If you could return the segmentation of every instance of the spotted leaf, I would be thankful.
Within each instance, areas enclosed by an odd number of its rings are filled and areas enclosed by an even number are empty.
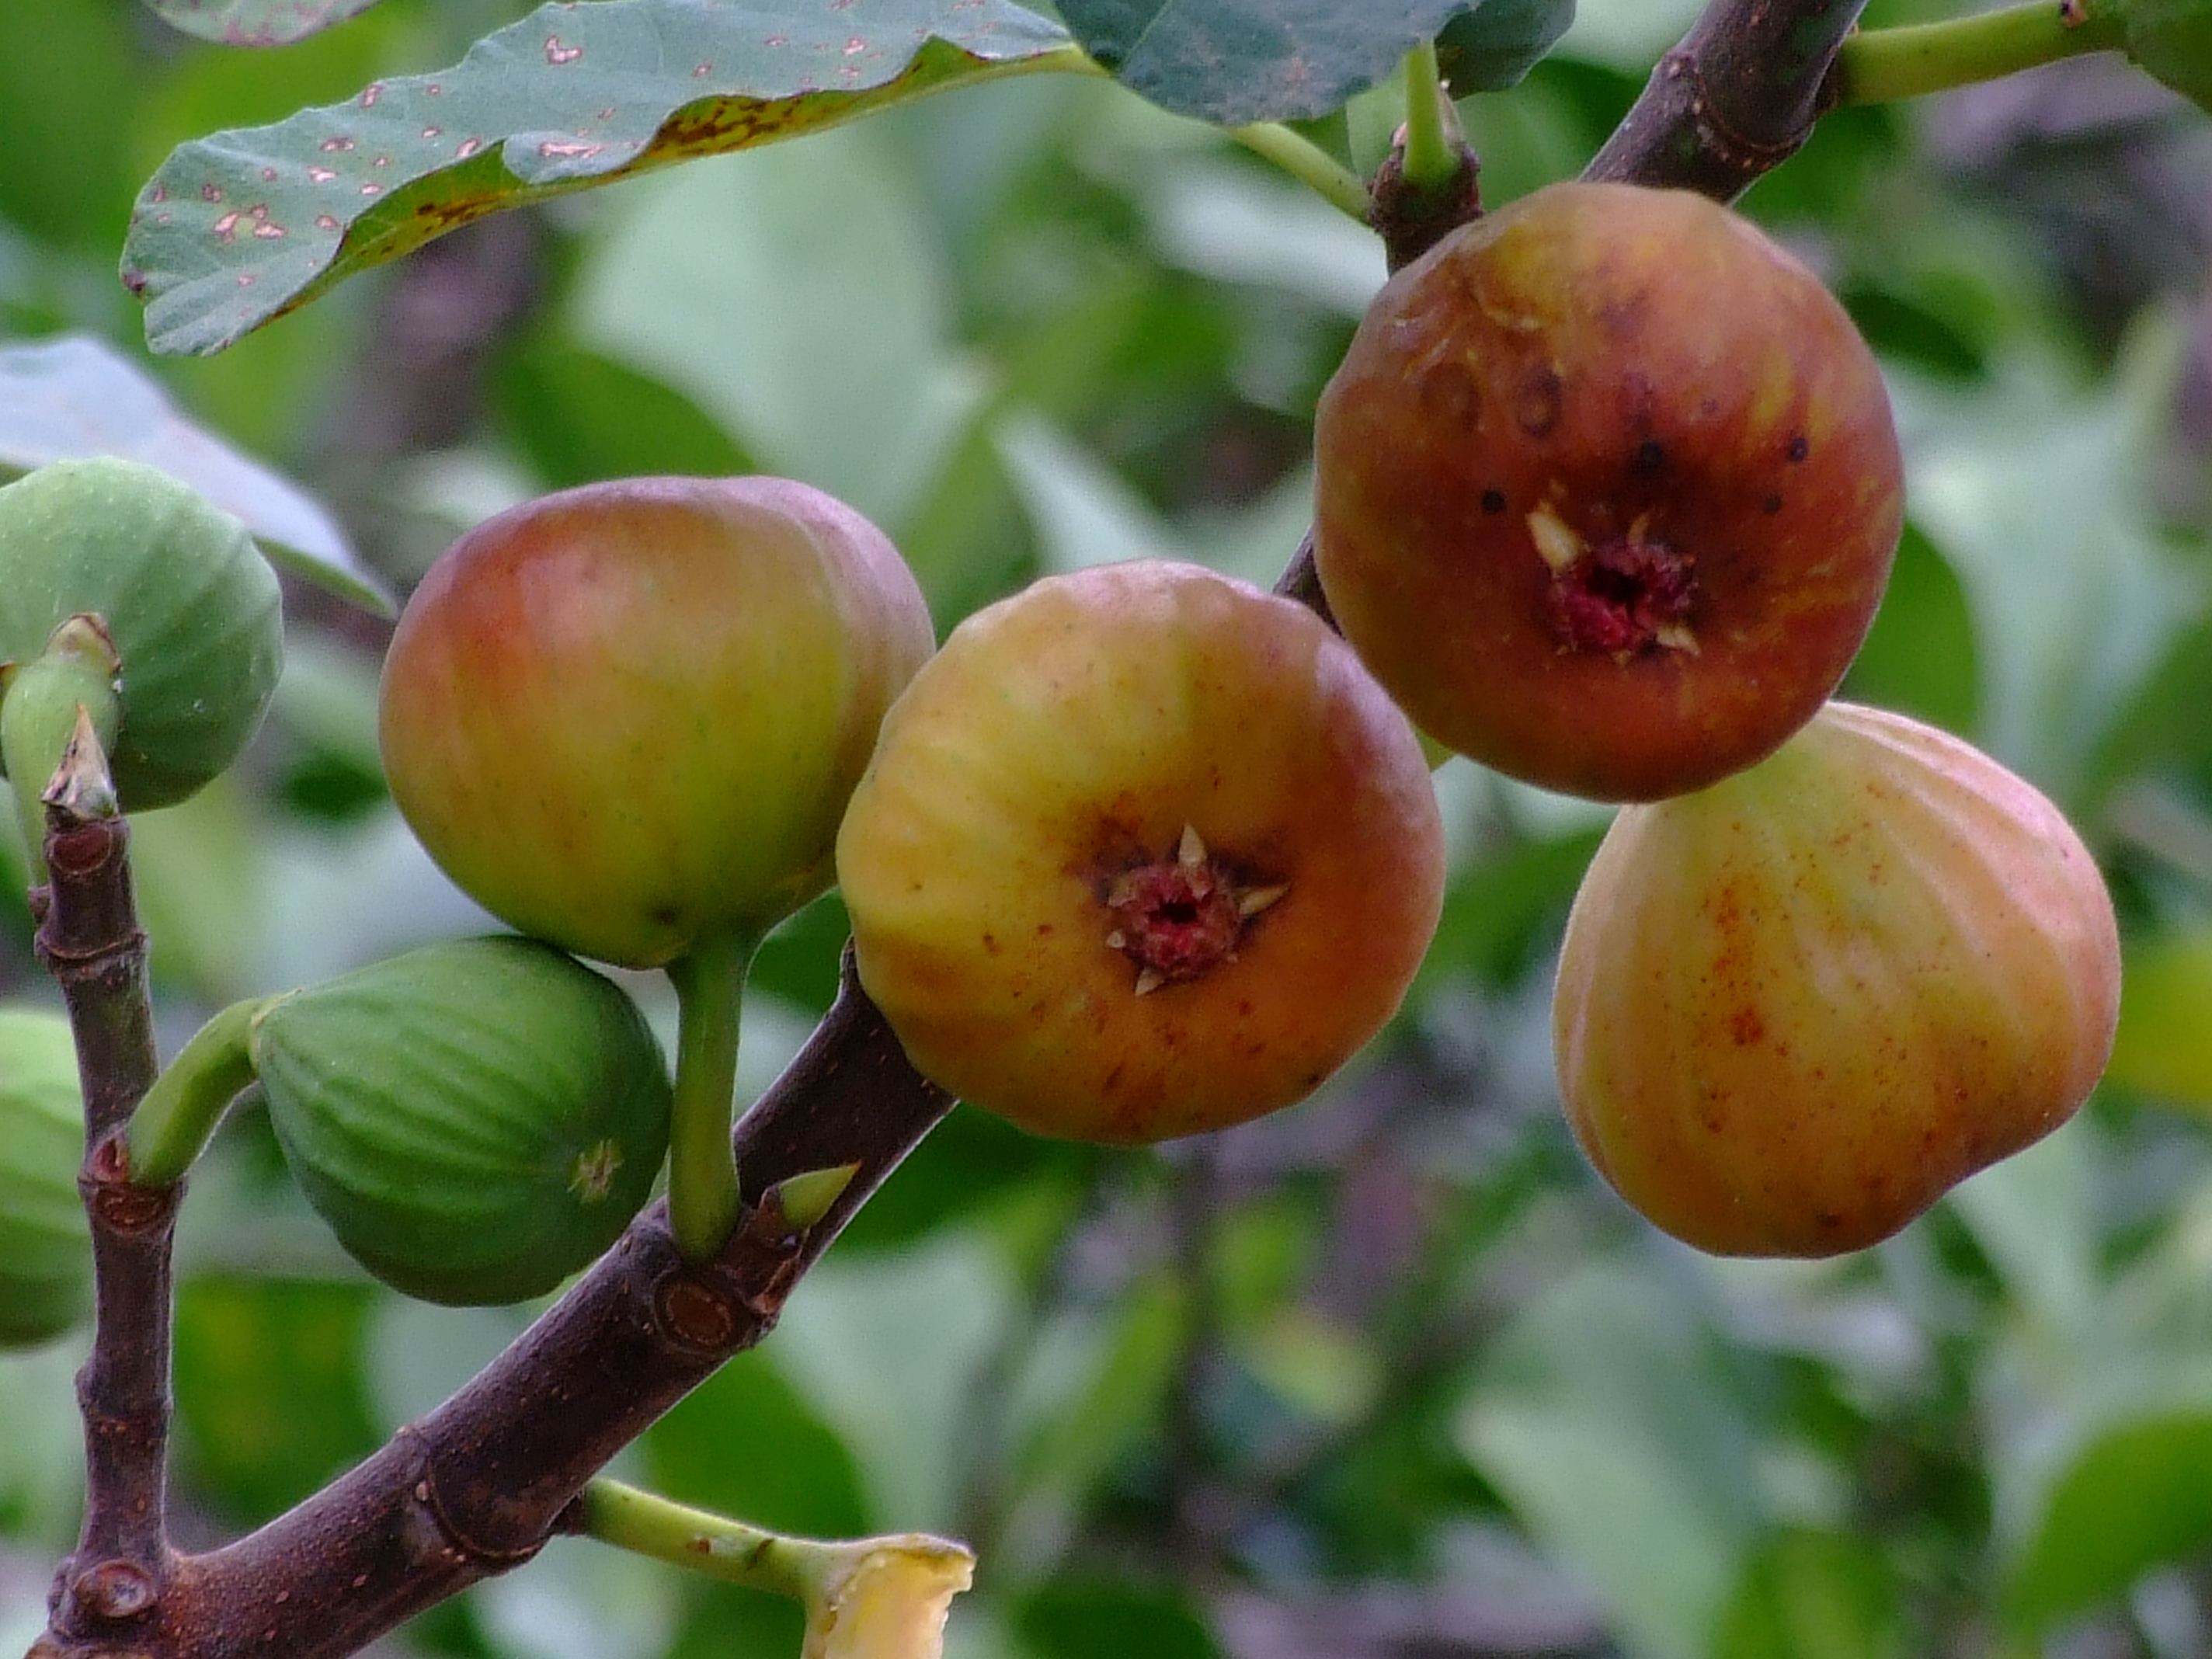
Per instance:
[[[1085,59],[1058,25],[1006,0],[595,0],[550,5],[480,41],[450,70],[374,83],[343,105],[307,110],[271,126],[218,134],[179,148],[141,193],[124,257],[123,280],[146,301],[148,339],[157,352],[212,353],[358,271],[398,257],[474,219],[685,160],[787,138],[952,85],[1006,75],[1084,66]]]

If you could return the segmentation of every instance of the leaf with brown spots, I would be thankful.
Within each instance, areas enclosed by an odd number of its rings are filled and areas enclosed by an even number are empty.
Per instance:
[[[1058,25],[1006,0],[596,0],[550,5],[480,41],[451,70],[373,84],[345,104],[305,111],[272,126],[222,133],[179,147],[141,194],[123,258],[123,281],[146,301],[148,340],[156,352],[213,353],[358,271],[400,256],[471,220],[689,159],[788,138],[954,85],[1014,74],[1087,67],[1087,60]]]
[[[233,46],[262,47],[290,44],[354,17],[377,3],[379,0],[144,0],[149,8],[173,27],[202,39]]]

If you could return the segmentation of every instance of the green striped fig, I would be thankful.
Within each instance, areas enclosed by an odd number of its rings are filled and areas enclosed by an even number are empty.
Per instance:
[[[302,1190],[349,1252],[376,1277],[418,1299],[454,1305],[493,1305],[538,1296],[597,1257],[619,1234],[647,1200],[668,1146],[670,1091],[663,1053],[634,1003],[611,982],[550,946],[518,938],[483,938],[428,947],[269,1003],[254,1020],[251,1054],[280,1141]]]
[[[41,1344],[65,1334],[82,1322],[89,1310],[92,1273],[88,1231],[76,1182],[83,1146],[82,1111],[75,1050],[69,1025],[59,1015],[25,1009],[0,1008],[0,1351]]]
[[[21,729],[21,709],[11,714],[10,769],[51,769],[81,702],[90,708],[110,758],[121,805],[128,811],[159,807],[183,800],[231,764],[258,726],[282,669],[281,596],[276,578],[240,522],[160,471],[131,461],[102,459],[54,463],[0,489],[0,666],[11,706],[24,702],[48,668],[67,677],[40,722],[49,734],[31,746]],[[47,779],[15,778],[19,790],[35,794]]]

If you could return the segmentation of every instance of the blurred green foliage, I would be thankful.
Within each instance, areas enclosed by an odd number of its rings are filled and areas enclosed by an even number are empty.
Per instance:
[[[982,1574],[953,1623],[963,1659],[1353,1659],[1518,1652],[1729,1659],[2212,1653],[2212,128],[2117,63],[2086,62],[1917,107],[1841,114],[1747,204],[1843,294],[1891,373],[1911,465],[1913,529],[1850,692],[1960,729],[2060,798],[2098,848],[2121,898],[2132,976],[2118,1066],[2082,1119],[1868,1255],[1818,1266],[1715,1262],[1659,1239],[1599,1187],[1567,1142],[1551,1085],[1546,997],[1559,922],[1604,816],[1453,763],[1440,774],[1456,863],[1443,933],[1395,1032],[1313,1104],[1207,1144],[1115,1155],[1041,1144],[963,1109],[909,1163],[795,1298],[780,1331],[646,1436],[623,1471],[690,1500],[818,1532],[923,1527],[972,1539]],[[203,362],[147,361],[113,263],[133,190],[175,143],[442,64],[522,9],[497,0],[393,0],[301,46],[260,55],[193,43],[112,0],[0,7],[0,336],[92,331],[160,373],[195,418],[316,490],[402,590],[461,527],[529,493],[639,471],[778,470],[847,495],[900,540],[943,626],[1038,573],[1156,553],[1270,579],[1304,526],[1310,409],[1382,271],[1371,238],[1217,137],[1098,82],[1001,84],[473,228]],[[384,626],[295,586],[292,665],[269,730],[237,778],[137,830],[167,1043],[214,1007],[484,925],[417,852],[382,794],[372,708]],[[242,1113],[197,1185],[183,1227],[179,1484],[193,1540],[261,1520],[433,1404],[516,1331],[524,1315],[414,1308],[362,1279],[289,1191],[264,1125]],[[787,1609],[570,1543],[398,1638],[388,1651],[478,1659],[749,1659],[796,1650]],[[1695,9],[1688,0],[1585,0],[1577,28],[1522,88],[1464,106],[1494,202],[1577,169]],[[46,1571],[74,1529],[76,1437],[67,1348],[0,1363],[0,1650],[41,1625]],[[748,1020],[744,1086],[763,1087],[830,996],[842,918],[833,897],[796,920],[764,952]],[[1313,131],[1369,165],[1398,118],[1385,90]],[[45,999],[12,900],[0,912],[0,995]],[[1875,21],[1942,15],[1941,0],[1876,0]]]

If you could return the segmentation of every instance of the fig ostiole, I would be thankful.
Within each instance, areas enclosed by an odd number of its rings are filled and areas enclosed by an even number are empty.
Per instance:
[[[120,807],[137,812],[185,799],[233,763],[259,725],[282,668],[282,600],[276,579],[242,525],[161,471],[133,462],[105,459],[52,464],[0,489],[0,759],[14,790],[34,868],[42,868],[43,819],[38,804],[84,708],[106,755]]]
[[[671,1210],[680,1243],[696,1260],[720,1248],[738,1211],[729,1138],[739,992],[753,945],[830,884],[836,831],[889,706],[933,647],[932,624],[918,586],[893,545],[860,514],[818,490],[786,479],[666,477],[592,484],[521,506],[468,532],[437,562],[406,606],[383,675],[381,744],[396,801],[432,856],[469,895],[520,930],[588,957],[671,972],[684,1006]]]
[[[238,1006],[216,1018],[166,1069],[133,1117],[128,1145],[132,1180],[161,1186],[181,1178],[240,1089],[257,1085],[299,1187],[351,1255],[375,1277],[418,1299],[461,1306],[511,1303],[543,1293],[599,1256],[643,1206],[668,1150],[671,1091],[662,1052],[634,1003],[612,982],[547,944],[513,938],[483,938],[428,946],[324,985]]]
[[[83,1323],[91,1308],[92,1270],[88,1228],[76,1182],[83,1154],[84,1127],[76,1057],[68,1021],[57,1014],[27,1008],[0,1007],[0,1351],[33,1346],[55,1340]]]
[[[1423,731],[1474,759],[1537,785],[1608,800],[1651,800],[1711,783],[1767,755],[1817,711],[1862,645],[1886,586],[1902,526],[1903,470],[1889,403],[1875,358],[1843,309],[1812,273],[1739,216],[1690,192],[1572,182],[1540,190],[1456,232],[1393,279],[1374,304],[1317,410],[1316,562],[1322,589],[1346,636]]]
[[[1305,608],[1193,565],[1138,562],[1047,580],[964,622],[895,706],[841,833],[837,861],[861,979],[921,1073],[968,1100],[1037,1133],[1105,1142],[1146,1143],[1231,1125],[1302,1100],[1378,1032],[1396,1010],[1435,929],[1444,875],[1441,824],[1425,758],[1412,727],[1346,645]]]
[[[1836,702],[1761,764],[1702,792],[1622,811],[1593,860],[1571,913],[1555,993],[1554,1025],[1560,1088],[1571,1127],[1597,1170],[1634,1207],[1665,1231],[1717,1255],[1821,1256],[1861,1249],[1891,1236],[1964,1178],[2031,1144],[2066,1121],[2095,1086],[2112,1048],[2121,963],[2112,906],[2094,859],[2059,811],[2031,786],[1960,739],[1897,714]]]

